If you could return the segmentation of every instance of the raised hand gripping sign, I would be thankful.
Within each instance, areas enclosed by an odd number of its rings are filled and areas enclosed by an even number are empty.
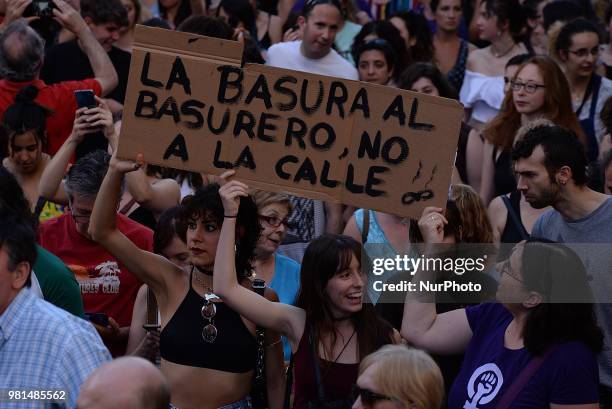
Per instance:
[[[409,217],[418,217],[425,206],[445,206],[463,111],[459,102],[392,88],[258,65],[240,66],[242,48],[241,43],[146,27],[137,26],[118,154],[120,158],[133,159],[141,152],[148,163],[199,172],[218,174],[230,168],[236,169],[237,177],[258,188],[291,193],[300,196],[343,203]]]

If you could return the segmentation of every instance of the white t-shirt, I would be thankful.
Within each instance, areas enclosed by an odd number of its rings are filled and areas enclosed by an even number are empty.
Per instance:
[[[320,59],[311,59],[304,56],[301,51],[301,46],[302,40],[290,42],[283,42],[275,44],[268,49],[267,61],[266,64],[270,66],[317,74],[353,80],[358,80],[358,73],[356,68],[350,63],[343,58],[333,49],[324,57]]]

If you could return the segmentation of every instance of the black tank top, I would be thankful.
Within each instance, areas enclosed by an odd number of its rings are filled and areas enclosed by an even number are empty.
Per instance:
[[[512,166],[511,152],[507,149],[503,150],[498,158],[496,158],[498,149],[496,146],[493,151],[494,172],[494,178],[495,196],[505,195],[516,190],[517,185]]]
[[[512,191],[508,197],[504,195],[502,198],[507,210],[507,216],[505,226],[500,238],[500,243],[518,243],[529,238],[529,234],[525,228],[521,218],[520,209],[520,205],[521,193],[518,191]],[[500,253],[498,259],[502,260],[509,255],[510,246],[502,246],[500,249]]]
[[[189,289],[183,301],[173,316],[161,332],[160,337],[160,354],[163,359],[178,364],[211,369],[234,373],[244,373],[255,369],[257,346],[255,338],[247,329],[240,315],[221,302],[215,303],[216,313],[213,320],[218,332],[215,340],[211,344],[203,340],[202,333],[203,328],[210,322],[201,316],[201,309],[204,303],[203,299],[192,287],[192,273],[190,273]]]

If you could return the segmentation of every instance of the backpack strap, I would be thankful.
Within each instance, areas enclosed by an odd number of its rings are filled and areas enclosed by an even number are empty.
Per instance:
[[[366,243],[369,234],[370,220],[370,210],[366,209],[363,209],[363,221],[362,225],[361,234],[362,245]]]
[[[495,409],[508,409],[525,386],[545,361],[557,348],[557,345],[554,346],[550,347],[541,355],[533,357],[522,371],[518,375],[509,387],[504,393]]]

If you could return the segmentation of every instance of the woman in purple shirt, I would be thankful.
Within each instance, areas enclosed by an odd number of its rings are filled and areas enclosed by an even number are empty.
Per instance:
[[[508,260],[498,264],[497,269],[501,274],[497,295],[498,301],[436,315],[435,304],[425,301],[416,301],[414,295],[407,297],[401,335],[416,346],[438,354],[447,354],[466,351],[462,368],[449,393],[448,408],[478,409],[495,408],[551,408],[598,409],[598,369],[596,355],[602,348],[603,336],[595,321],[591,294],[585,270],[577,255],[562,245],[531,238],[516,245]],[[426,208],[419,222],[419,227],[427,244],[441,243],[446,220],[440,209]],[[415,279],[419,282],[426,277],[420,271]]]

